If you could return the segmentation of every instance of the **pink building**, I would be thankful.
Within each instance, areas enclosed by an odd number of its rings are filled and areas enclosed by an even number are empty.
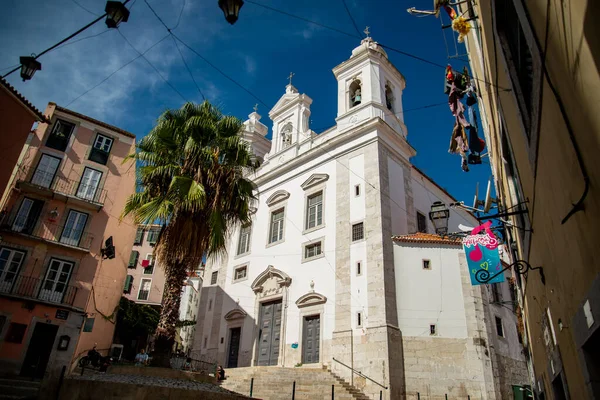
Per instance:
[[[126,276],[131,247],[137,227],[126,220],[118,221],[126,200],[135,190],[135,167],[130,163],[123,163],[125,157],[135,150],[135,136],[121,129],[50,103],[44,113],[51,122],[39,124],[30,143],[24,150],[17,172],[12,181],[0,222],[0,374],[28,376],[39,379],[56,376],[63,366],[72,367],[74,362],[97,343],[99,351],[106,353],[112,342],[116,313]],[[114,244],[115,256],[106,258],[105,241],[111,237]]]

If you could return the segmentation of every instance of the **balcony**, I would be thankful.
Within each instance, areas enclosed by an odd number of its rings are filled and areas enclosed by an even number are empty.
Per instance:
[[[0,294],[5,294],[32,299],[64,306],[73,306],[77,294],[78,288],[74,286],[58,282],[48,279],[42,280],[42,279],[26,276],[15,276],[7,273],[0,280]]]
[[[47,220],[43,217],[33,218],[30,215],[26,216],[18,214],[18,210],[0,215],[0,229],[12,232],[17,233],[23,236],[35,238],[47,242],[52,243],[79,250],[89,251],[94,238],[90,233],[82,229],[78,229],[75,225],[62,225],[56,224]]]
[[[96,181],[92,179],[71,179],[61,176],[61,170],[53,173],[40,170],[31,165],[22,165],[19,168],[16,178],[16,184],[17,188],[49,197],[74,202],[83,207],[90,208],[94,210],[100,210],[105,202],[107,191],[99,187],[99,179]]]

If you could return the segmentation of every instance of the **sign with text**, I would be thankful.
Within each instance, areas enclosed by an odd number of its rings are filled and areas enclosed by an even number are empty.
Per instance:
[[[505,278],[504,274],[499,274],[503,268],[498,249],[499,242],[490,230],[491,221],[489,221],[478,227],[474,228],[470,235],[466,236],[462,241],[464,250],[466,254],[467,262],[472,285],[504,282]],[[488,278],[493,277],[493,279]]]
[[[58,318],[56,319],[67,320],[69,315],[69,311],[61,309],[57,309],[56,312],[55,317]]]

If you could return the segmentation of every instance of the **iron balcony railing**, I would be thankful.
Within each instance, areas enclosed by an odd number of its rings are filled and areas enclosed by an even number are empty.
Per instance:
[[[83,176],[78,179],[71,179],[61,176],[61,171],[59,170],[54,173],[44,171],[31,165],[23,165],[19,167],[17,175],[17,181],[20,186],[29,185],[37,189],[46,190],[67,196],[74,197],[81,200],[99,205],[103,205],[105,201],[107,192],[105,189],[100,188],[100,176],[97,180],[91,179],[84,180]]]
[[[41,279],[28,276],[19,276],[7,272],[0,280],[0,293],[9,294],[32,299],[36,299],[52,303],[63,305],[73,306],[77,294],[78,288],[74,286],[70,285],[66,282],[61,282],[59,276],[53,281],[50,276],[46,279]]]
[[[50,221],[42,215],[36,218],[32,218],[28,215],[20,215],[18,211],[0,214],[0,228],[6,230],[32,237],[60,244],[85,250],[89,250],[94,239],[93,235],[82,229],[77,229],[76,224],[66,225],[60,225]]]

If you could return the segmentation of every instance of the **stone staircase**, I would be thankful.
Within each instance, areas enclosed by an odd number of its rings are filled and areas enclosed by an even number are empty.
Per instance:
[[[294,400],[332,400],[332,385],[334,385],[334,400],[370,400],[364,394],[324,368],[309,368],[305,367],[295,368],[269,367],[246,367],[241,368],[226,369],[226,379],[220,383],[222,387],[246,396],[250,394],[251,379],[254,378],[252,397],[257,399],[268,400],[292,400],[293,382],[296,382]]]
[[[31,379],[9,378],[0,378],[0,399],[7,399],[22,400],[37,399],[41,383],[40,381],[32,381]]]

